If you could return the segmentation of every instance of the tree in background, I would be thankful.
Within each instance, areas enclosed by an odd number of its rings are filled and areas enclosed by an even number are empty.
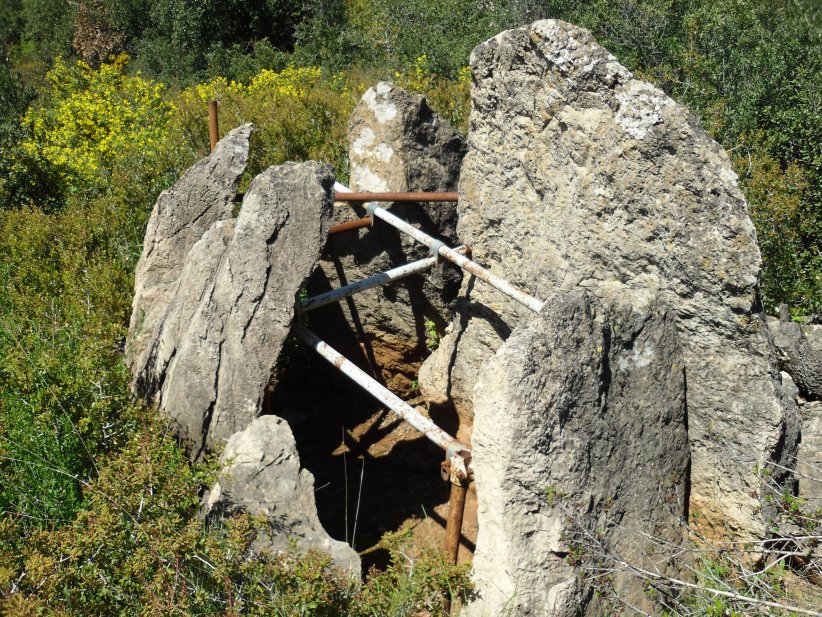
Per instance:
[[[427,56],[431,69],[443,77],[456,78],[460,69],[466,66],[470,52],[476,45],[512,25],[514,14],[506,2],[478,2],[474,0],[443,0],[436,2],[424,0],[309,0],[305,4],[305,16],[297,30],[297,56],[335,70],[356,66],[373,68],[390,75],[396,70],[411,66],[423,55]]]

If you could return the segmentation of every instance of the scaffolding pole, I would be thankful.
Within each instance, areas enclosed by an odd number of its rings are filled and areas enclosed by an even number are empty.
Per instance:
[[[369,214],[372,218],[379,218],[429,248],[432,253],[443,257],[535,312],[540,312],[544,306],[544,302],[530,295],[464,256],[457,251],[392,214],[387,210],[372,203],[367,208]],[[379,201],[379,197],[389,195],[397,195],[401,193],[352,193],[343,185],[335,182],[335,199],[342,195],[370,196],[370,201]],[[418,193],[414,195],[423,195],[426,193]]]
[[[454,249],[447,246],[440,241],[425,233],[380,207],[369,207],[372,216],[379,218],[399,230],[426,246],[437,254],[450,261],[535,312],[539,312],[543,309],[544,303],[489,271],[470,259],[462,255]]]
[[[361,369],[306,328],[301,324],[297,323],[294,327],[294,333],[331,364],[419,431],[426,437],[441,448],[448,454],[464,452],[469,454],[466,464],[468,473],[473,470],[470,461],[470,449],[445,432],[429,418],[423,415],[368,375]]]
[[[458,202],[458,192],[352,192],[345,190],[340,191],[335,191],[335,202],[350,202],[361,203],[378,201],[383,202]]]
[[[437,262],[436,258],[432,256],[396,267],[344,286],[300,301],[297,306],[299,312],[304,313],[341,300],[361,292],[397,281],[412,275],[429,269],[435,266]],[[464,255],[465,247],[460,246],[456,250]]]

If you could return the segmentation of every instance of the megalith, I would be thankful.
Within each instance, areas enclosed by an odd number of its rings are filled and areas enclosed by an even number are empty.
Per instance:
[[[125,359],[136,377],[135,388],[142,395],[151,395],[156,384],[153,379],[148,384],[142,381],[147,369],[148,351],[164,319],[167,308],[177,292],[184,263],[193,246],[215,222],[232,218],[237,189],[248,160],[252,125],[247,123],[231,131],[217,145],[215,151],[194,165],[169,189],[161,193],[151,213],[144,238],[142,254],[135,271],[135,292]]]
[[[579,288],[601,299],[630,305],[638,313],[663,304],[672,311],[681,345],[687,388],[687,408],[691,457],[691,507],[724,532],[757,539],[766,533],[761,472],[774,463],[772,479],[792,463],[796,445],[796,409],[783,395],[773,348],[757,296],[761,261],[754,230],[727,153],[707,135],[694,116],[655,87],[636,78],[595,41],[589,32],[560,21],[546,20],[502,33],[475,48],[470,61],[474,79],[468,149],[461,171],[458,236],[472,246],[475,260],[541,299]],[[483,404],[472,389],[482,368],[529,311],[469,277],[462,285],[467,299],[440,347],[420,372],[421,387],[432,397],[450,397],[481,425]],[[478,464],[477,478],[485,472]]]
[[[257,553],[278,553],[294,548],[303,552],[313,549],[329,553],[335,563],[353,576],[360,576],[360,559],[356,552],[346,543],[332,539],[323,528],[318,518],[314,492],[314,478],[310,471],[301,468],[294,437],[287,422],[277,416],[267,415],[253,420],[245,429],[234,434],[229,438],[220,460],[221,470],[217,481],[205,498],[204,513],[207,518],[224,518],[242,512],[255,516],[263,516],[269,522],[269,530],[258,535],[252,543],[251,549]]]
[[[604,304],[588,292],[578,290],[550,296],[546,310],[520,324],[480,371],[474,391],[475,407],[473,450],[479,506],[479,532],[473,568],[477,594],[467,611],[469,615],[591,616],[609,613],[594,592],[604,579],[587,580],[575,566],[586,565],[614,569],[608,591],[650,615],[660,612],[647,593],[646,581],[627,572],[624,564],[681,577],[686,567],[673,548],[687,543],[687,496],[689,452],[686,418],[685,372],[674,313],[656,302],[637,311],[632,305]]]
[[[455,191],[466,141],[451,125],[432,110],[423,96],[383,81],[366,91],[349,120],[348,147],[350,171],[349,188],[354,191]],[[402,391],[416,377],[414,367],[426,350],[426,321],[442,328],[450,319],[451,307],[460,285],[461,271],[447,264],[441,264],[431,271],[410,277],[392,285],[370,290],[324,310],[326,329],[319,323],[318,335],[336,342],[351,357],[361,356],[361,344],[371,357],[362,359],[390,386]],[[371,228],[332,235],[322,262],[322,270],[312,283],[312,292],[341,286],[429,255],[426,249],[383,222],[377,220]],[[450,243],[456,242],[456,203],[396,203],[391,206],[392,212],[438,238]],[[363,204],[340,204],[335,209],[334,222],[339,223],[365,216]],[[345,320],[352,335],[347,343],[341,340],[339,321],[326,316],[333,312]]]
[[[191,247],[183,263],[177,262],[178,277],[174,292],[157,311],[160,316],[135,377],[138,393],[146,396],[175,421],[180,438],[190,447],[195,458],[241,430],[262,413],[266,387],[290,330],[297,294],[313,270],[326,241],[332,206],[333,171],[326,163],[288,163],[270,168],[252,180],[237,217],[215,221]],[[171,257],[157,255],[157,259],[171,262]],[[161,211],[160,216],[174,216],[173,212]],[[203,192],[203,188],[191,187],[193,193]]]

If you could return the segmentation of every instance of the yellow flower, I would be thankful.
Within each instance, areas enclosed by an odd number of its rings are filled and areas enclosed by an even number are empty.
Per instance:
[[[23,144],[25,151],[33,156],[42,158],[59,168],[59,173],[70,184],[81,184],[93,187],[101,185],[119,161],[133,154],[141,144],[153,144],[166,132],[172,108],[170,104],[163,100],[163,86],[137,76],[130,76],[123,74],[128,57],[121,54],[96,70],[81,61],[70,67],[59,57],[47,77],[50,87],[49,102],[41,107],[29,108],[21,121],[30,134]]]

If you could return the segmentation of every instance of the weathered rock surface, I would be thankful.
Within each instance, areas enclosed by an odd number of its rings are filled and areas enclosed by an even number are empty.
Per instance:
[[[773,318],[768,318],[768,326],[772,334],[774,343],[779,352],[779,359],[781,368],[790,374],[803,397],[812,400],[822,400],[822,350],[818,348],[818,343],[814,344],[818,339],[822,339],[817,333],[822,327],[811,325],[803,325],[785,320]]]
[[[465,141],[448,123],[432,111],[423,97],[384,82],[368,90],[354,111],[349,124],[350,189],[357,191],[456,191],[460,165],[465,151]],[[373,351],[371,363],[381,364],[382,378],[391,385],[396,375],[407,384],[416,375],[399,376],[426,348],[426,319],[443,327],[450,318],[450,307],[461,282],[461,271],[445,263],[426,274],[416,275],[398,283],[359,294],[345,303],[324,309],[323,323],[335,324],[329,313],[343,311],[350,330]],[[332,236],[320,272],[315,276],[311,289],[317,291],[350,283],[407,262],[426,257],[428,250],[379,220],[372,229],[348,232]],[[456,241],[456,204],[434,203],[430,204],[395,204],[391,211],[422,228],[426,232],[452,243]],[[362,352],[352,339],[346,344],[339,340],[340,327],[334,325],[324,332],[320,324],[318,333],[341,344],[350,358]],[[366,215],[362,207],[339,204],[335,210],[335,224]]]
[[[274,553],[287,550],[294,544],[299,551],[315,549],[329,553],[337,565],[358,576],[360,568],[359,556],[349,545],[330,538],[318,520],[314,492],[314,478],[308,470],[301,469],[294,438],[287,422],[275,416],[263,416],[253,421],[247,428],[231,436],[221,457],[222,468],[218,479],[205,500],[204,509],[207,517],[225,517],[241,512],[265,516],[270,523],[271,533],[255,538],[251,549],[258,553]]]
[[[806,501],[806,509],[810,512],[822,509],[822,402],[807,403],[802,408],[802,430],[801,441],[798,449],[796,470],[798,481],[798,496]]]
[[[141,382],[148,360],[147,353],[165,317],[167,308],[176,294],[186,258],[194,245],[215,222],[231,218],[238,184],[247,164],[252,125],[246,124],[231,131],[218,144],[214,152],[190,168],[173,186],[160,195],[150,216],[144,240],[143,251],[135,271],[135,291],[126,358],[133,374],[137,376],[135,386],[141,395],[152,396],[154,383]]]
[[[549,297],[549,308],[519,326],[480,371],[475,389],[474,457],[479,508],[479,534],[473,567],[479,598],[468,607],[468,615],[601,615],[607,612],[566,557],[573,550],[576,558],[620,569],[616,555],[632,565],[681,576],[670,560],[674,551],[655,545],[648,536],[679,546],[688,538],[681,520],[687,520],[688,447],[685,375],[674,314],[655,302],[637,311],[631,307],[606,307],[588,293],[578,291]],[[624,572],[613,577],[613,590],[632,605],[657,615],[642,580]]]
[[[290,328],[296,295],[314,268],[326,240],[332,205],[333,170],[328,165],[311,162],[273,167],[255,178],[246,194],[237,220],[217,220],[192,247],[181,266],[176,292],[169,297],[155,335],[144,355],[144,364],[136,380],[145,394],[156,392],[160,409],[176,421],[181,438],[189,444],[196,456],[245,427],[262,412],[265,389]]]
[[[472,244],[475,260],[542,299],[560,290],[583,288],[599,297],[631,304],[639,313],[661,301],[675,313],[687,378],[689,430],[692,459],[692,507],[724,528],[748,537],[766,533],[759,503],[763,485],[755,469],[772,461],[788,466],[795,453],[797,430],[795,409],[782,393],[775,356],[759,306],[757,282],[761,263],[754,230],[727,154],[705,132],[691,114],[653,86],[636,79],[584,30],[559,21],[547,20],[501,34],[477,47],[470,59],[475,81],[468,152],[461,171],[458,233],[462,242]],[[483,404],[472,391],[480,369],[528,311],[480,283],[464,282],[467,303],[430,364],[448,372],[422,371],[421,384],[432,397],[450,396],[469,411]],[[478,465],[477,478],[486,472]]]

